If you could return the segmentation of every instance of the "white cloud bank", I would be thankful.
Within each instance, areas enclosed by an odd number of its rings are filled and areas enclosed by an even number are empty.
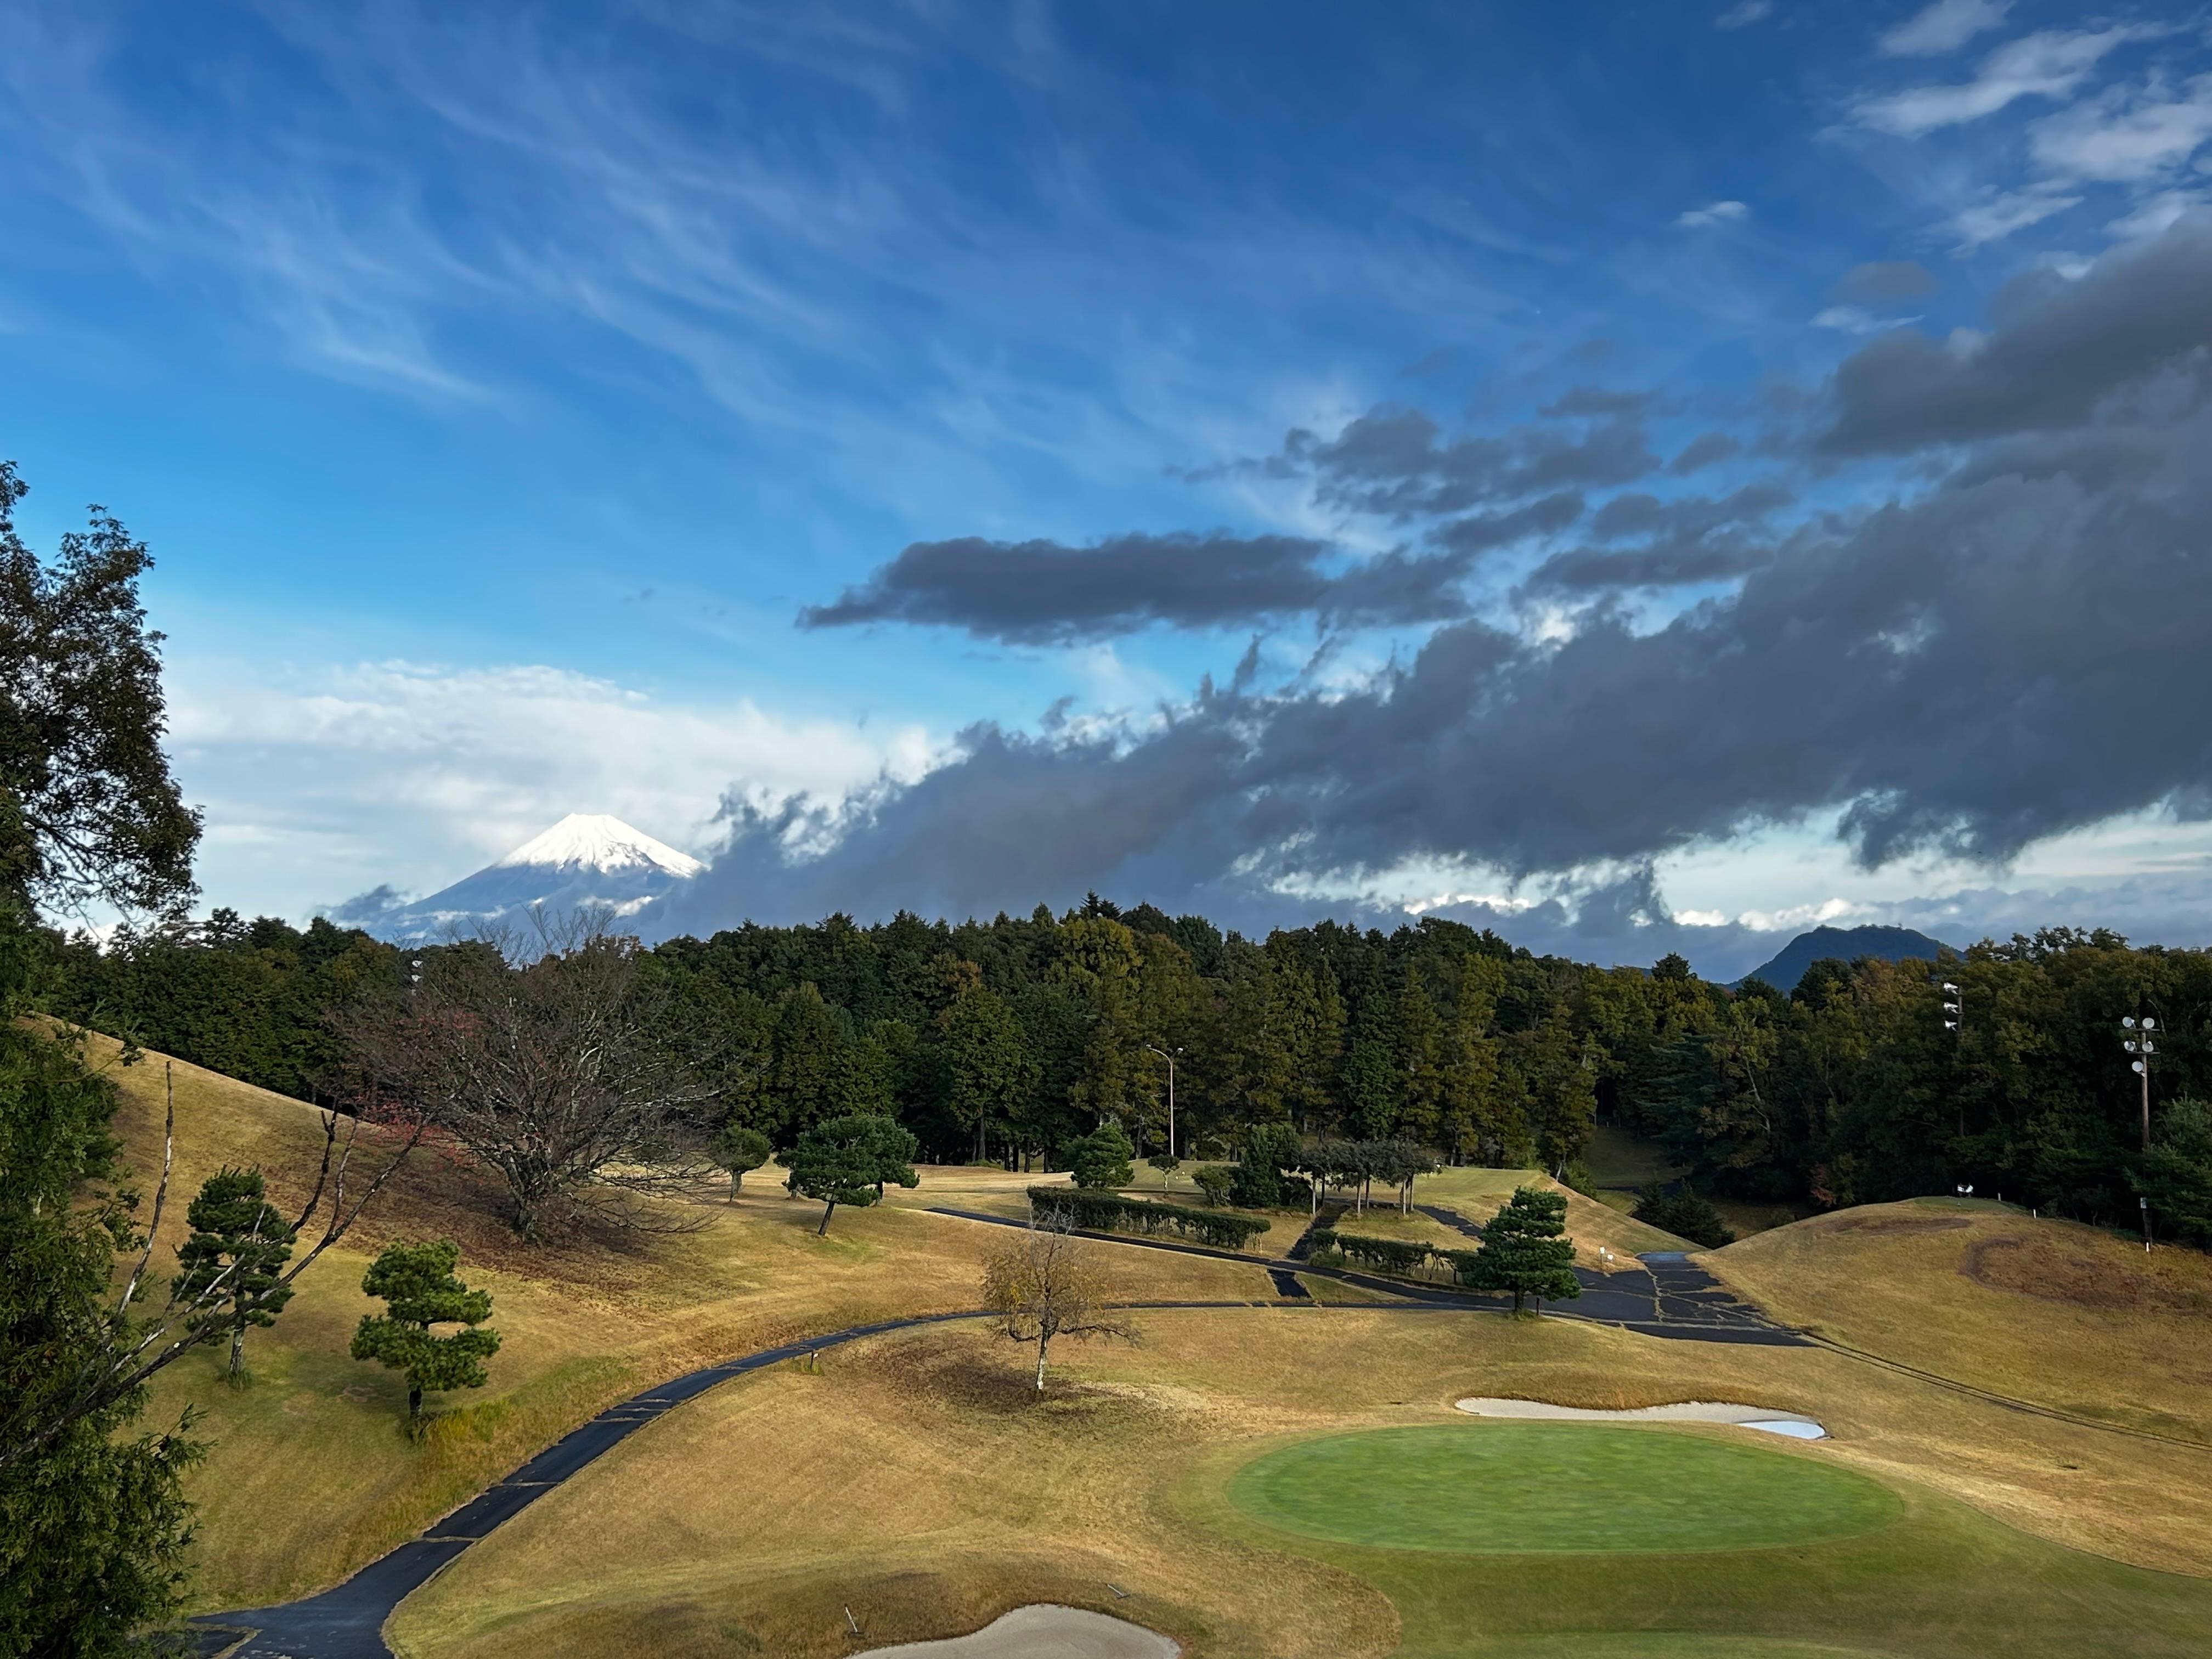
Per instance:
[[[205,807],[207,830],[198,864],[205,902],[301,917],[382,883],[405,891],[430,891],[475,870],[573,811],[609,812],[692,854],[711,853],[719,802],[728,791],[765,806],[799,793],[835,799],[884,774],[910,781],[932,764],[933,739],[919,724],[881,727],[773,714],[744,699],[718,706],[665,701],[608,680],[533,664],[467,669],[397,661],[310,668],[182,657],[169,665],[173,753],[187,799]]]

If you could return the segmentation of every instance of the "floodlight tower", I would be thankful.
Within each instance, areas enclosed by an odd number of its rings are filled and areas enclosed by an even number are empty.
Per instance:
[[[1962,1041],[1962,997],[1960,986],[1944,980],[1941,984],[1943,1028],[1955,1038]],[[1963,1090],[1956,1090],[1955,1095],[1958,1119],[1958,1134],[1962,1139],[1966,1133]]]
[[[2148,1016],[2139,1020],[2131,1016],[2122,1018],[2124,1050],[2136,1056],[2130,1067],[2141,1078],[2141,1133],[2142,1151],[2149,1152],[2151,1138],[2150,1101],[2150,1058],[2156,1051],[2153,1036],[2157,1025],[2155,1019]]]

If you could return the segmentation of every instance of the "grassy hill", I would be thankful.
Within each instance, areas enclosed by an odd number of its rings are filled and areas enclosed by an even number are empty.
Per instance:
[[[1765,1232],[1699,1258],[1716,1274],[1784,1319],[1838,1341],[1998,1392],[2104,1420],[2212,1443],[2212,1256],[2169,1246],[2146,1255],[2138,1241],[1982,1200],[1928,1199],[1847,1210]]]
[[[606,1405],[675,1373],[789,1338],[907,1312],[974,1306],[987,1231],[900,1208],[841,1209],[826,1239],[812,1236],[820,1206],[789,1200],[759,1175],[735,1206],[713,1190],[673,1218],[704,1224],[696,1232],[580,1237],[526,1247],[500,1222],[493,1196],[457,1165],[422,1150],[352,1234],[309,1270],[276,1326],[248,1338],[251,1389],[228,1387],[218,1352],[191,1354],[157,1378],[151,1421],[196,1407],[212,1453],[189,1483],[202,1513],[198,1605],[214,1608],[288,1598],[329,1584],[415,1533]],[[358,1285],[374,1249],[397,1237],[453,1237],[463,1246],[462,1277],[493,1292],[502,1348],[490,1363],[490,1385],[436,1401],[446,1412],[422,1444],[399,1432],[404,1389],[395,1375],[346,1356],[353,1325],[374,1307]],[[116,1124],[135,1168],[159,1170],[164,1065],[176,1080],[176,1179],[159,1261],[183,1237],[183,1201],[223,1163],[261,1165],[280,1206],[303,1200],[320,1147],[319,1115],[300,1103],[157,1054],[121,1067],[113,1042],[93,1040],[125,1102]],[[1131,1297],[1263,1297],[1271,1292],[1261,1271],[1199,1259],[1130,1251],[1115,1265]]]

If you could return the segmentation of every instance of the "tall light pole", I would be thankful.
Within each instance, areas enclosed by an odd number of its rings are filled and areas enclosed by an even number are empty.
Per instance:
[[[2140,1022],[2132,1016],[2124,1018],[2121,1023],[2124,1034],[2124,1048],[2137,1057],[2131,1062],[2131,1069],[2141,1077],[2141,1136],[2142,1151],[2148,1152],[2151,1140],[2150,1098],[2150,1057],[2157,1051],[2151,1035],[2156,1029],[2156,1019],[2146,1016]]]
[[[1149,1043],[1145,1045],[1149,1051],[1158,1054],[1168,1062],[1169,1078],[1167,1155],[1171,1158],[1176,1157],[1176,1106],[1175,1100],[1176,1059],[1184,1051],[1179,1048],[1172,1051]]]
[[[1962,1042],[1962,998],[1960,986],[1948,981],[1941,981],[1943,1029]],[[1954,1099],[1957,1111],[1958,1135],[1962,1140],[1965,1135],[1964,1093],[1954,1082]]]

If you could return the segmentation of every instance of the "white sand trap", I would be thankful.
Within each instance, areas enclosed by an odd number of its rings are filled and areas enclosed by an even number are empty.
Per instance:
[[[1486,1417],[1588,1421],[1629,1420],[1705,1422],[1744,1426],[1805,1440],[1826,1438],[1826,1429],[1810,1419],[1765,1407],[1723,1402],[1688,1401],[1644,1407],[1615,1410],[1572,1407],[1527,1400],[1469,1396],[1455,1402],[1459,1411]]]
[[[1014,1609],[972,1635],[865,1650],[877,1659],[1174,1659],[1182,1651],[1176,1642],[1141,1626],[1098,1613],[1049,1604],[1037,1604]]]

